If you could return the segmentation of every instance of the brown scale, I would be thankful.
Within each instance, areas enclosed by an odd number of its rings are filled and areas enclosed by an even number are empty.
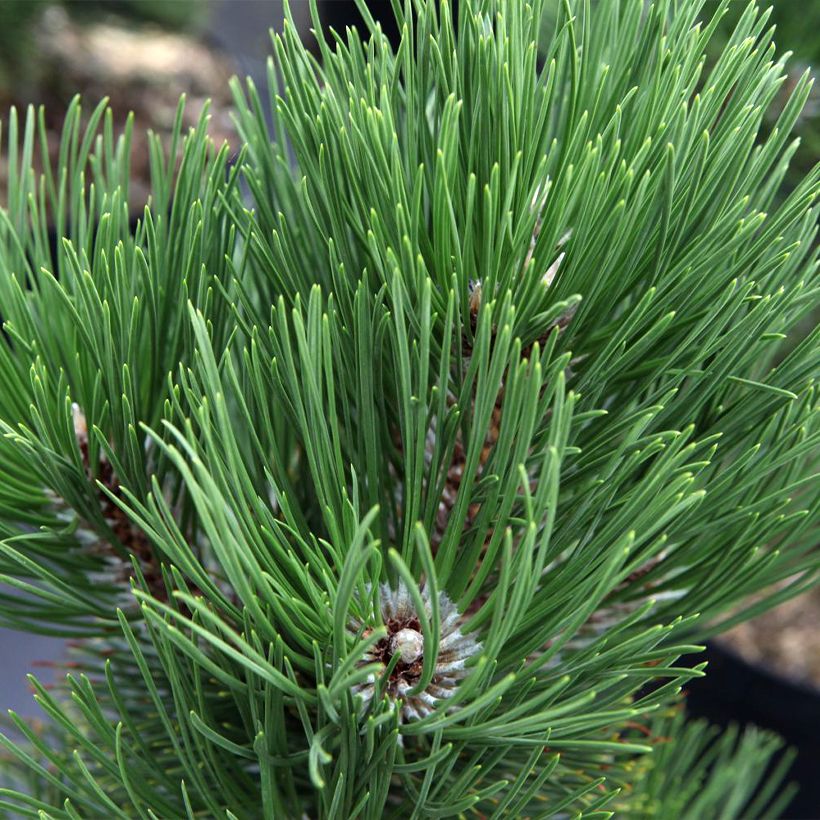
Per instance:
[[[574,317],[577,310],[577,304],[573,304],[564,311],[556,320],[552,322],[538,338],[522,348],[521,355],[522,359],[530,358],[536,341],[542,349],[549,339],[554,329],[558,327],[559,333],[568,327]],[[471,281],[469,303],[471,331],[473,338],[477,331],[477,318],[482,296],[481,282],[476,283]],[[462,349],[465,356],[471,356],[473,349],[472,343],[466,336],[462,343]],[[495,339],[496,332],[495,326],[491,330],[491,340]]]
[[[118,541],[137,559],[149,590],[156,599],[164,602],[168,602],[168,596],[159,562],[152,544],[146,534],[128,518],[124,511],[103,492],[99,491],[98,498],[102,514]],[[101,454],[99,461],[98,480],[117,498],[122,500],[123,494],[120,485],[109,461]],[[76,431],[78,444],[86,474],[93,479],[94,475],[90,465],[87,433],[84,428],[85,420],[83,416],[81,425]],[[97,554],[114,557],[120,557],[108,542],[100,540],[93,551]],[[122,559],[120,582],[126,583],[131,577],[131,568],[126,560]],[[194,594],[200,594],[198,590],[192,590]]]
[[[456,503],[459,491],[465,476],[466,452],[460,432],[454,447],[452,460],[447,472],[447,476],[438,507],[434,531],[431,536],[431,547],[434,554],[441,542],[452,511]],[[479,455],[477,471],[477,476],[481,476],[500,434],[502,392],[500,392],[492,411],[489,427]],[[465,528],[470,528],[477,518],[481,507],[480,503],[475,502],[469,505]]]
[[[440,544],[451,513],[455,505],[463,481],[467,454],[462,437],[459,431],[436,515],[435,529],[431,536],[431,546],[434,556]],[[477,470],[477,477],[481,476],[500,435],[501,411],[503,392],[503,386],[497,397],[491,414],[489,426],[479,456]],[[469,314],[471,332],[474,337],[477,327],[477,317],[481,302],[481,284],[470,281]],[[469,529],[478,517],[481,505],[475,502],[469,505],[464,529]],[[472,355],[472,343],[465,337],[462,344],[463,352],[466,358]],[[481,557],[486,553],[486,542]]]
[[[634,582],[641,579],[657,566],[663,560],[666,555],[665,550],[659,554],[652,557],[644,564],[628,575],[626,579],[617,589],[621,589]]]
[[[667,556],[667,551],[663,550],[658,554],[650,558],[642,565],[632,572],[621,582],[614,589],[611,594],[615,594],[623,591],[640,581],[660,564]],[[649,593],[658,585],[658,581],[642,583],[641,588],[642,592]],[[631,606],[633,602],[623,602],[619,606]]]
[[[557,326],[559,333],[565,329],[571,322],[577,310],[577,305],[572,305],[552,323],[549,326],[545,332],[536,340],[542,349],[549,339],[553,331]],[[522,358],[530,358],[535,342],[533,342],[522,349]],[[571,361],[578,361],[576,359]]]
[[[452,460],[437,512],[435,529],[431,536],[431,548],[434,556],[441,542],[451,513],[455,505],[464,476],[466,453],[460,433],[454,448]],[[499,438],[502,413],[502,402],[504,390],[502,385],[492,411],[489,428],[479,458],[477,477],[481,475]],[[531,356],[536,341],[543,349],[556,327],[560,333],[570,324],[577,310],[577,305],[572,305],[561,315],[534,341],[522,348],[521,359],[527,359]],[[475,337],[478,325],[478,315],[482,299],[482,287],[480,282],[470,281],[468,306],[471,338]],[[537,238],[541,228],[541,219],[538,218],[523,266],[527,267],[532,259]],[[468,508],[465,529],[469,529],[478,517],[482,505],[474,502]],[[480,610],[488,596],[482,592],[471,603],[464,615],[471,616]],[[485,540],[474,571],[470,577],[475,576],[486,554],[492,534],[489,534]],[[465,335],[462,342],[462,351],[465,357],[472,356],[473,348],[471,340]],[[491,328],[491,345],[495,338],[496,328]],[[580,361],[584,357],[576,357],[570,364]],[[555,266],[561,262],[559,257]]]
[[[463,440],[459,431],[437,511],[434,530],[431,534],[430,543],[434,556],[442,541],[446,527],[457,500],[459,491],[465,478],[466,452]],[[500,435],[502,412],[503,387],[502,385],[492,411],[489,427],[478,459],[477,477],[481,476]],[[482,299],[482,283],[469,281],[469,309],[470,339],[465,335],[462,341],[462,351],[465,358],[471,357],[473,350],[472,340],[477,332],[478,315]],[[536,341],[543,347],[555,329],[561,332],[569,325],[575,314],[577,306],[573,305],[560,316],[535,340],[522,349],[522,358],[530,358]],[[481,504],[475,502],[469,505],[464,529],[468,529],[475,523],[481,508]],[[524,263],[524,269],[530,263],[541,226],[540,217],[536,225]],[[478,560],[476,571],[486,553],[491,535],[487,536]],[[491,328],[491,345],[496,335],[496,328]],[[397,446],[401,451],[401,441],[396,437]],[[560,264],[560,257],[555,265]]]
[[[151,542],[143,531],[130,520],[120,507],[113,503],[110,498],[101,493],[100,501],[103,514],[119,542],[124,546],[137,558],[149,590],[158,600],[167,601],[167,595],[160,565]],[[109,462],[105,461],[101,463],[100,480],[119,500],[124,496]]]
[[[448,469],[446,482],[438,508],[436,520],[436,528],[431,538],[431,543],[434,553],[441,541],[451,512],[455,505],[460,487],[464,478],[464,469],[466,465],[466,451],[460,434],[455,443],[451,465]],[[503,386],[501,387],[492,411],[490,423],[479,458],[477,476],[480,477],[499,438],[502,414]],[[481,284],[471,282],[469,304],[471,330],[474,336],[476,331],[478,314],[481,302]],[[561,331],[567,327],[575,313],[575,305],[555,321],[537,340],[542,347],[556,327]],[[480,509],[480,504],[474,503],[469,506],[465,527],[469,528],[477,519]],[[472,354],[472,344],[465,338],[463,344],[463,351],[467,357]],[[531,354],[535,341],[522,349],[522,358],[528,358]],[[486,553],[486,542],[481,557]],[[495,336],[495,328],[490,335]]]
[[[596,627],[610,623],[615,619],[629,614],[648,600],[647,596],[652,594],[653,590],[659,582],[645,582],[640,587],[642,593],[645,597],[632,599],[625,601],[612,601],[611,597],[627,589],[641,580],[666,558],[668,552],[664,550],[649,559],[630,574],[613,589],[603,601],[600,608],[591,614],[586,624]]]

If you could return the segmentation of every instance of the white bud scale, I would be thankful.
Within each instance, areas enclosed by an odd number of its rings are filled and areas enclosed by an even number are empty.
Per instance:
[[[421,676],[424,660],[424,637],[420,621],[412,598],[405,584],[401,583],[395,591],[386,584],[380,586],[381,618],[388,631],[387,636],[375,644],[362,659],[362,665],[376,663],[385,671],[397,652],[399,657],[386,682],[386,695],[400,704],[400,716],[403,721],[418,719],[432,712],[438,703],[452,697],[459,683],[468,673],[467,662],[478,655],[482,645],[475,640],[474,633],[466,635],[460,629],[463,618],[445,592],[439,595],[440,631],[438,653],[432,679],[424,691],[409,694],[417,684]],[[380,674],[376,674],[354,689],[367,703],[372,699]],[[429,589],[423,585],[420,590],[428,622],[431,615]],[[350,625],[351,633],[359,633],[363,624],[355,619]],[[375,624],[362,630],[364,635],[370,634]]]
[[[421,658],[423,653],[423,637],[420,632],[414,629],[406,628],[396,633],[391,640],[391,649],[395,652],[399,652],[402,662],[406,664],[411,664]]]

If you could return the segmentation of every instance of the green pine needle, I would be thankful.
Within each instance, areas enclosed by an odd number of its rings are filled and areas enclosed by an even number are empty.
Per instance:
[[[401,38],[395,50],[361,4],[370,32],[322,32],[313,3],[320,60],[301,43],[291,17],[274,40],[266,102],[251,82],[232,84],[242,148],[236,161],[208,139],[207,116],[184,135],[181,102],[171,140],[150,142],[151,198],[143,213],[129,213],[131,130],[116,136],[105,100],[90,113],[71,102],[56,162],[50,161],[43,111],[9,115],[5,145],[9,195],[0,222],[0,625],[74,638],[64,680],[52,691],[31,679],[47,723],[31,726],[13,714],[0,765],[0,810],[25,817],[299,818],[633,816],[772,816],[791,793],[763,774],[779,743],[757,732],[716,739],[674,713],[682,686],[705,670],[677,664],[705,638],[812,586],[819,575],[818,329],[803,332],[818,307],[816,232],[820,165],[784,196],[779,189],[796,146],[789,141],[812,87],[808,73],[783,97],[785,60],[776,57],[766,13],[749,4],[714,61],[705,59],[728,3],[709,18],[699,2],[462,0],[456,20],[448,3],[394,2]]]

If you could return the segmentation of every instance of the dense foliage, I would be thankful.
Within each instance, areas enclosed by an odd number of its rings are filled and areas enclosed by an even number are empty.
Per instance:
[[[776,741],[764,735],[712,737],[679,714],[679,688],[703,668],[676,665],[704,638],[813,584],[818,570],[818,331],[798,339],[795,329],[817,305],[817,166],[782,201],[775,196],[795,147],[788,137],[810,90],[808,74],[797,83],[774,128],[763,124],[784,79],[765,14],[750,4],[712,67],[703,58],[727,3],[702,22],[699,0],[565,2],[541,44],[541,2],[462,0],[456,20],[446,2],[396,3],[402,38],[395,52],[373,22],[371,35],[319,33],[320,59],[314,59],[287,22],[269,68],[271,126],[254,85],[234,85],[242,150],[236,157],[207,139],[207,124],[152,148],[153,199],[138,220],[128,212],[129,132],[116,138],[105,103],[86,116],[77,100],[69,111],[57,166],[49,165],[42,113],[10,114],[7,131],[8,205],[0,214],[0,519],[1,623],[74,638],[66,681],[52,691],[32,680],[48,722],[32,727],[13,715],[0,809],[31,817],[292,818],[603,815],[618,808],[635,816],[769,816],[777,812],[782,769],[757,791]]]

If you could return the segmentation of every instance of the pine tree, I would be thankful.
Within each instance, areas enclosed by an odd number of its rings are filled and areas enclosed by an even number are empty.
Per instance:
[[[447,2],[395,2],[402,42],[394,51],[362,4],[370,32],[322,32],[314,9],[319,55],[315,59],[287,20],[268,68],[271,126],[255,85],[234,83],[240,154],[209,142],[206,117],[194,131],[151,142],[152,196],[143,214],[128,213],[130,126],[117,137],[105,101],[89,113],[71,103],[57,161],[50,163],[42,110],[8,116],[8,206],[0,212],[0,556],[2,625],[73,639],[64,680],[51,689],[31,678],[45,721],[30,724],[13,714],[4,745],[0,810],[14,816],[53,818],[298,818],[630,816],[773,817],[789,796],[782,766],[765,774],[780,741],[759,731],[717,736],[681,713],[681,687],[705,668],[677,663],[707,637],[813,585],[818,572],[818,331],[797,332],[816,306],[818,166],[784,200],[775,196],[796,146],[789,136],[810,90],[806,74],[770,129],[764,119],[783,83],[785,58],[776,58],[767,13],[750,4],[714,65],[703,57],[729,0],[707,16],[698,0],[570,2],[542,29],[542,1],[462,0],[455,16]]]

